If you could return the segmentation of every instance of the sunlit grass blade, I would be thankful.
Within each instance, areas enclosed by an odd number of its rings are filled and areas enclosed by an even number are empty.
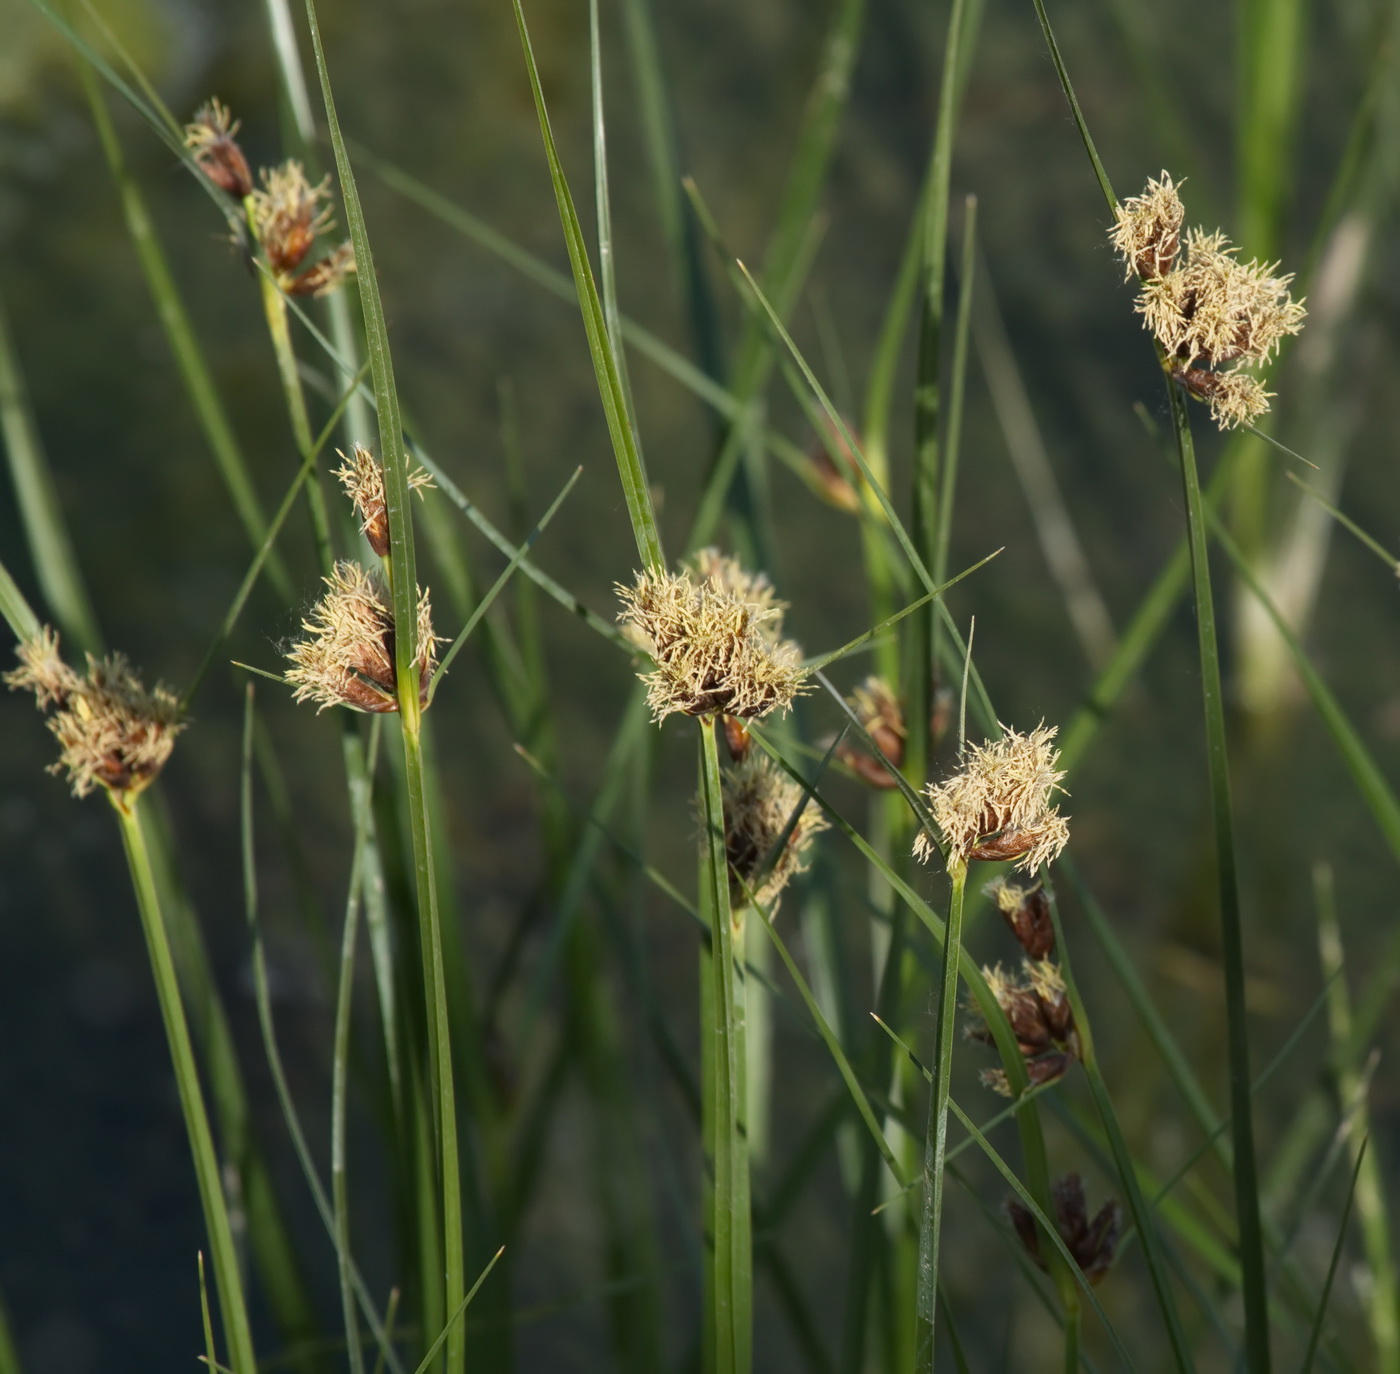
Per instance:
[[[84,650],[98,652],[101,648],[100,634],[67,529],[27,395],[20,366],[0,303],[0,427],[19,510],[40,590],[56,624]]]
[[[607,321],[589,263],[586,243],[554,140],[521,2],[512,0],[550,172],[593,364],[642,565],[654,571],[664,570],[665,561],[645,469],[619,363],[609,337]]]
[[[568,495],[582,473],[582,467],[577,467],[550,506],[527,535],[515,554],[492,586],[483,596],[466,623],[442,658],[434,672],[429,689],[429,705],[435,696],[440,679],[484,615],[488,612],[491,606]]]
[[[6,567],[0,561],[0,613],[17,639],[24,642],[36,637],[42,628],[41,623]]]
[[[492,1271],[504,1252],[504,1247],[500,1247],[496,1252],[461,1301],[450,1317],[447,1325],[429,1348],[414,1374],[426,1374],[438,1352],[454,1327],[458,1326],[468,1307]]]
[[[1400,569],[1400,562],[1381,543],[1343,512],[1295,474],[1290,472],[1285,475],[1310,499],[1314,501],[1364,546],[1376,555],[1393,574]]]

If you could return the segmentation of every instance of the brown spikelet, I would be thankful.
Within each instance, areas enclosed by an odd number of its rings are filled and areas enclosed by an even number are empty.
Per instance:
[[[328,203],[330,196],[330,176],[313,186],[307,179],[301,162],[290,160],[277,168],[261,170],[262,187],[251,192],[251,214],[253,229],[279,287],[290,295],[321,295],[337,286],[355,268],[353,251],[348,243],[342,244],[321,260],[303,267],[316,241],[334,226],[334,217]]]
[[[252,175],[245,157],[234,137],[240,126],[239,121],[232,119],[229,109],[215,97],[197,111],[194,120],[184,128],[184,145],[191,151],[198,166],[221,189],[241,201],[253,191]]]
[[[390,537],[383,470],[382,466],[370,451],[360,444],[354,444],[350,458],[337,449],[342,464],[335,472],[361,519],[361,529],[374,552],[381,558],[389,557]],[[427,472],[420,468],[409,474],[408,487],[420,493],[434,484]]]

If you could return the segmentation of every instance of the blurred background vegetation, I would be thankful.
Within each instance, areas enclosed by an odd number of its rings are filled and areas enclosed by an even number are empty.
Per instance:
[[[1393,209],[1400,143],[1387,4],[1296,5],[1301,38],[1293,97],[1270,136],[1276,191],[1251,189],[1240,132],[1250,90],[1249,12],[1100,0],[1058,14],[1062,48],[1120,196],[1166,165],[1185,185],[1188,216],[1299,272],[1320,253],[1342,284],[1306,283],[1323,357],[1298,348],[1273,380],[1281,439],[1320,463],[1315,474],[1262,447],[1234,494],[1238,528],[1283,584],[1311,558],[1320,569],[1306,642],[1388,778],[1400,775],[1400,660],[1394,575],[1349,536],[1296,530],[1286,466],[1326,490],[1389,548],[1400,547],[1398,336],[1400,265]],[[1043,447],[1111,626],[1122,628],[1182,534],[1180,483],[1165,458],[1162,386],[1105,237],[1106,217],[1028,3],[986,5],[956,142],[952,191],[979,197],[978,364],[972,368],[951,567],[1005,551],[949,598],[960,624],[976,616],[978,663],[1008,724],[1066,723],[1084,699],[1105,643],[1082,642],[1043,552],[1043,493],[1028,495],[1007,442]],[[77,804],[44,770],[52,746],[28,700],[1,695],[0,723],[0,1281],[28,1374],[175,1368],[202,1348],[194,1256],[203,1236],[197,1197],[118,838],[96,800]],[[188,681],[247,565],[247,546],[158,324],[65,40],[27,0],[0,0],[0,296],[66,517],[106,635],[154,679]],[[635,556],[577,312],[395,191],[364,162],[359,175],[406,408],[436,460],[501,528],[523,530],[580,463],[583,479],[539,546],[537,561],[605,618]],[[1222,1022],[1193,625],[1184,603],[1072,783],[1073,855],[1219,1104]],[[1226,611],[1257,1067],[1282,1044],[1321,989],[1312,865],[1332,864],[1349,969],[1366,971],[1397,929],[1396,872],[1324,731],[1256,628]],[[346,0],[321,15],[346,134],[559,269],[568,271],[510,6],[495,0]],[[793,329],[844,410],[855,415],[929,155],[945,12],[914,0],[870,0],[821,207],[820,240]],[[827,3],[669,0],[654,13],[682,154],[734,252],[761,263],[831,16]],[[479,659],[469,647],[432,712],[458,884],[452,896],[507,1076],[525,1077],[509,1032],[526,977],[492,998],[502,968],[529,967],[551,931],[534,780]],[[236,828],[242,677],[216,669],[166,775],[182,868],[209,942],[283,1200],[316,1266],[319,1299],[334,1330],[334,1270],[281,1128],[252,1009]],[[128,107],[108,102],[269,510],[295,466],[255,288],[206,198]],[[585,1086],[569,1079],[512,1259],[519,1370],[611,1368]],[[281,160],[285,122],[262,7],[181,0],[101,0],[100,10],[181,117],[216,93],[243,119],[242,143],[256,167]],[[668,1297],[666,1350],[680,1360],[692,1341],[694,1133],[620,969],[604,967],[641,1101],[639,1189],[655,1199]],[[808,653],[836,647],[869,623],[857,524],[775,463],[766,489],[773,577]],[[686,304],[667,255],[619,10],[603,6],[619,295],[628,314],[688,353]],[[312,1139],[325,1141],[333,986],[294,900],[296,876],[268,823],[259,844],[279,1028]],[[564,788],[589,799],[632,685],[626,660],[547,601],[541,605]],[[1045,1322],[970,1200],[949,1200],[945,1276],[978,1368],[1033,1368]],[[334,727],[259,684],[321,906],[338,913],[349,837]],[[1118,1106],[1144,1156],[1164,1171],[1187,1152],[1187,1127],[1136,1021],[1085,938],[1076,949]],[[663,528],[679,547],[715,448],[715,421],[694,397],[634,353],[632,378]],[[557,136],[578,192],[590,178],[586,5],[534,0],[529,18]],[[826,1150],[782,1244],[822,1332],[837,1345],[848,1212],[835,1152]],[[657,737],[650,860],[688,891],[692,880],[692,741],[674,726]],[[799,1020],[778,1014],[772,1117],[777,1159],[827,1102],[830,1062]],[[653,894],[642,927],[648,972],[685,1054],[694,1059],[694,929]],[[227,655],[273,669],[318,581],[300,530],[281,544],[302,601],[286,605],[260,584]],[[1259,1099],[1265,1168],[1308,1092],[1329,1082],[1325,1017],[1315,1024]],[[396,1277],[374,1130],[356,1117],[357,1252],[376,1292]],[[829,836],[811,888],[862,977],[866,966],[864,873]],[[1400,1110],[1395,1017],[1387,1016],[1371,1093],[1373,1149],[1394,1184]],[[772,1291],[760,1285],[758,1369],[806,1368]],[[18,504],[0,478],[0,556],[39,605]],[[903,506],[913,425],[911,336],[890,431],[895,490]],[[806,449],[817,443],[791,396],[772,386],[770,421]],[[1303,1216],[1299,1253],[1325,1266],[1336,1209]],[[993,298],[1038,437],[1017,429]],[[721,336],[731,348],[743,311],[711,262]],[[524,494],[512,494],[502,417],[517,416]],[[487,582],[503,564],[462,521],[459,537]],[[1339,216],[1326,199],[1360,129],[1361,147]],[[1108,1279],[1100,1293],[1116,1322],[1133,1329],[1131,1293]],[[809,739],[835,728],[830,702],[799,709]],[[967,1053],[958,1092],[989,1114]],[[800,946],[802,896],[791,895],[780,918]],[[1207,473],[1225,445],[1197,418]],[[993,1206],[1004,1190],[986,1168],[967,1167]],[[966,938],[989,961],[1001,948],[979,923]],[[1359,1297],[1348,1269],[1332,1301],[1355,1313]],[[857,813],[860,784],[843,779],[832,791]],[[1092,1202],[1110,1186],[1084,1161]],[[865,673],[859,660],[839,665],[844,688]],[[1076,1146],[1057,1135],[1053,1152],[1070,1168]]]

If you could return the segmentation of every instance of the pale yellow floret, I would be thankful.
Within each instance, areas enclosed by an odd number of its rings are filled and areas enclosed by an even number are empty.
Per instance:
[[[1184,217],[1184,208],[1170,174],[1163,170],[1160,180],[1150,180],[1143,194],[1130,199],[1115,209],[1115,224],[1110,233],[1110,242],[1125,262],[1125,279],[1135,275],[1148,280],[1166,275],[1174,263],[1180,243],[1180,230]]]
[[[1054,767],[1059,756],[1052,743],[1057,729],[1041,726],[1026,735],[1009,729],[1000,740],[970,748],[962,770],[937,785],[930,784],[925,792],[935,821],[945,843],[949,866],[973,859],[1016,859],[1018,867],[1032,872],[1056,858],[1068,840],[1067,825],[1050,801],[1064,775]],[[926,830],[917,837],[914,853],[926,862],[937,846]]]
[[[306,635],[286,652],[292,665],[284,679],[296,688],[295,701],[315,700],[319,711],[336,704],[368,712],[389,712],[398,710],[394,615],[379,584],[355,562],[342,560],[325,580],[327,591],[302,622]],[[418,656],[420,700],[424,705],[436,654],[428,593],[420,589],[417,607]]]
[[[770,623],[781,618],[781,609],[769,596],[754,600],[725,585],[722,575],[707,576],[638,572],[634,585],[616,588],[624,606],[619,616],[633,641],[653,658],[654,671],[643,676],[654,718],[659,721],[674,712],[696,715],[719,713],[745,719],[759,719],[775,709],[784,711],[804,688],[799,649],[791,642],[779,640],[770,632]]]

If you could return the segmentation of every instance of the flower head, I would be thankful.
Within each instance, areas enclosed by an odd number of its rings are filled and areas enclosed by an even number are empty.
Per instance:
[[[694,573],[637,573],[635,584],[616,588],[624,606],[619,618],[635,642],[653,658],[654,671],[643,676],[649,687],[648,700],[657,722],[676,711],[695,716],[720,713],[745,719],[760,718],[775,709],[786,710],[803,688],[798,647],[779,638],[782,609],[766,579],[745,573],[734,560],[716,556]]]
[[[1024,1060],[1030,1084],[1038,1085],[1060,1079],[1080,1056],[1080,1045],[1066,988],[1057,966],[1047,960],[1024,959],[1021,979],[1003,973],[1001,966],[983,969],[983,976],[1011,1026]],[[966,1027],[968,1037],[989,1044],[995,1041],[980,1014]],[[984,1071],[983,1082],[1004,1095],[1010,1096],[1009,1083],[1003,1070]]]
[[[1115,224],[1110,233],[1110,241],[1125,263],[1125,278],[1131,278],[1135,274],[1146,281],[1164,276],[1174,264],[1180,241],[1180,231],[1184,216],[1184,208],[1170,174],[1163,170],[1160,180],[1149,180],[1143,194],[1115,208]]]
[[[792,877],[805,869],[804,856],[814,836],[828,827],[825,817],[811,804],[803,806],[790,835],[775,856],[774,849],[804,798],[804,791],[765,754],[754,751],[724,769],[721,776],[726,851],[734,879],[732,896],[736,905],[747,904],[751,897],[772,918],[776,911],[780,894]]]
[[[382,558],[390,554],[390,539],[383,469],[378,460],[363,445],[355,444],[350,458],[337,450],[343,464],[335,472],[361,519],[361,529],[374,552]],[[433,485],[432,479],[427,472],[420,468],[409,473],[408,485],[411,490],[422,490]]]
[[[1244,368],[1269,361],[1284,337],[1299,333],[1307,311],[1289,293],[1292,275],[1277,276],[1277,265],[1239,261],[1225,234],[1194,228],[1185,235],[1185,261],[1177,265],[1183,209],[1170,178],[1164,171],[1161,182],[1150,181],[1144,194],[1119,207],[1110,239],[1125,261],[1128,277],[1136,273],[1142,281],[1136,307],[1156,339],[1172,376],[1197,398],[1207,402],[1221,429],[1247,424],[1267,412],[1269,392]]]
[[[338,286],[355,268],[353,250],[347,242],[325,257],[300,271],[316,240],[334,226],[334,217],[329,206],[330,176],[312,187],[300,162],[291,159],[280,167],[261,171],[262,188],[252,191],[251,217],[254,231],[280,288],[290,295],[322,295]]]
[[[248,163],[234,136],[240,127],[239,121],[232,119],[229,109],[216,98],[212,98],[196,112],[193,122],[184,127],[184,145],[191,150],[198,167],[221,189],[240,200],[252,193],[253,183]]]
[[[57,634],[47,627],[18,649],[21,666],[3,676],[10,688],[33,691],[40,709],[50,713],[46,724],[62,746],[59,760],[49,771],[66,769],[75,796],[87,796],[96,785],[106,788],[120,804],[139,793],[158,775],[172,752],[175,736],[183,729],[177,696],[160,684],[148,691],[122,654],[111,654],[100,659],[88,654],[86,675],[80,675],[61,659]]]
[[[949,865],[975,860],[1018,860],[1017,866],[1031,873],[1054,859],[1068,841],[1068,826],[1050,801],[1064,775],[1054,767],[1059,757],[1051,742],[1058,731],[1041,725],[1027,735],[1008,729],[1000,740],[970,748],[961,771],[937,785],[929,784],[925,794],[946,845]],[[928,831],[921,831],[915,842],[915,856],[926,863],[937,846]]]
[[[284,676],[296,688],[295,699],[318,701],[318,711],[335,704],[378,714],[398,710],[395,628],[393,613],[378,583],[355,562],[342,560],[325,580],[327,591],[302,623],[307,636],[294,644],[286,655],[293,665]],[[417,607],[419,702],[425,707],[436,655],[428,594],[420,591]]]
[[[1052,1186],[1056,1228],[1078,1267],[1091,1284],[1098,1282],[1111,1267],[1122,1230],[1122,1209],[1116,1200],[1109,1199],[1091,1221],[1088,1216],[1082,1178],[1073,1173],[1056,1180]],[[1031,1258],[1043,1270],[1046,1266],[1040,1248],[1039,1230],[1031,1212],[1015,1199],[1008,1199],[1004,1206],[1008,1217]]]

